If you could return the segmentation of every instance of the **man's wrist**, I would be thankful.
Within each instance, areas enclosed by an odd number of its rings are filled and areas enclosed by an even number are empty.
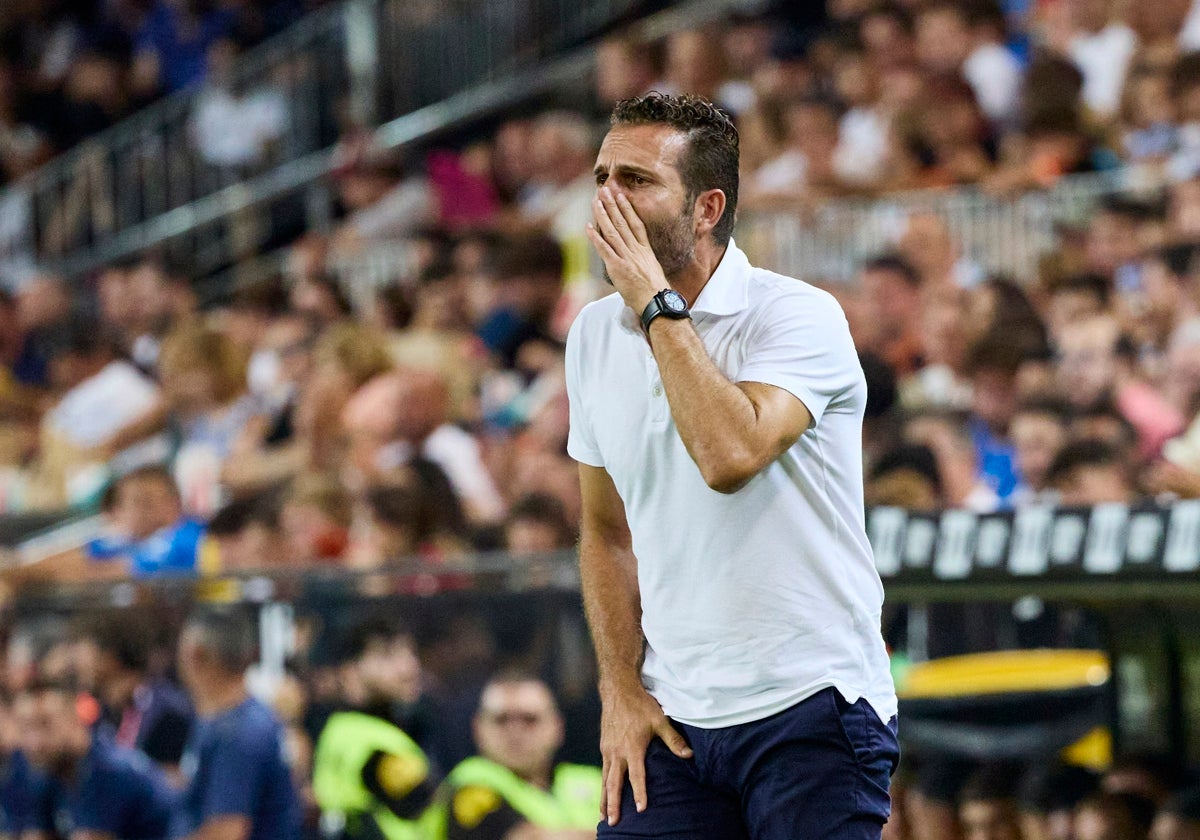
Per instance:
[[[628,304],[638,317],[640,317],[657,293],[671,287],[665,285],[658,289],[651,289],[639,294],[636,298],[627,301]]]

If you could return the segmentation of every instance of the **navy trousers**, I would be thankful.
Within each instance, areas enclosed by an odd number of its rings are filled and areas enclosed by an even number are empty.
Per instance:
[[[670,838],[674,840],[878,840],[890,812],[889,783],[899,757],[895,717],[885,725],[864,699],[848,705],[837,690],[829,687],[775,716],[742,725],[708,730],[675,723],[693,750],[693,759],[679,759],[657,738],[650,744],[646,760],[648,808],[637,814],[628,780],[623,791],[618,825],[599,824],[598,840],[622,840],[626,838]]]

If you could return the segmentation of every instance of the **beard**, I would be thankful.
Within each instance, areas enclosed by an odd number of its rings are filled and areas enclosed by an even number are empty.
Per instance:
[[[686,201],[679,214],[672,218],[660,221],[643,219],[643,223],[646,229],[648,242],[668,281],[681,272],[694,258],[696,242],[690,210],[691,202]],[[612,286],[612,281],[605,265],[602,275],[607,283]]]

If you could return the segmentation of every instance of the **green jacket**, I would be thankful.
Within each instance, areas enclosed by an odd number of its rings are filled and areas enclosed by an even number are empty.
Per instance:
[[[598,824],[602,789],[602,776],[599,768],[561,763],[555,769],[551,789],[547,791],[527,782],[503,766],[480,757],[473,757],[462,762],[449,774],[423,822],[428,840],[444,840],[448,836],[450,812],[453,808],[460,823],[476,822],[496,807],[497,798],[506,803],[529,823],[541,827],[555,829],[592,829]]]
[[[402,819],[388,802],[408,804],[416,814],[425,802],[409,802],[420,797],[429,777],[429,763],[421,748],[403,731],[386,720],[360,712],[338,712],[331,716],[318,738],[313,759],[313,794],[323,813],[350,818],[371,817],[388,840],[425,840],[418,818]]]

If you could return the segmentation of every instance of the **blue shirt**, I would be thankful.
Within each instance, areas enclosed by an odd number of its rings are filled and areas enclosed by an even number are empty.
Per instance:
[[[232,709],[198,721],[181,764],[187,787],[176,818],[175,836],[180,837],[196,832],[206,821],[220,817],[245,816],[251,820],[250,840],[299,840],[302,821],[300,802],[286,761],[283,727],[272,712],[257,700],[248,699]]]
[[[169,4],[160,3],[147,17],[137,37],[137,51],[155,53],[159,60],[160,81],[168,94],[203,81],[207,68],[207,53],[213,43],[228,35],[233,29],[235,18],[231,12],[219,10],[204,15],[189,38],[184,37],[178,12]]]
[[[150,760],[136,752],[119,747],[102,737],[95,737],[90,750],[79,767],[73,783],[52,777],[47,780],[38,797],[31,828],[68,837],[75,831],[85,830],[114,835],[119,840],[163,840],[169,836],[171,816],[176,797],[165,777]]]
[[[34,826],[35,803],[45,782],[40,775],[32,769],[22,753],[16,752],[6,758],[0,771],[0,834],[15,836]]]
[[[87,553],[90,559],[103,562],[128,558],[132,577],[144,578],[168,575],[190,575],[196,573],[198,550],[205,533],[205,525],[191,520],[185,519],[138,542],[131,542],[124,538],[103,536],[90,542],[87,547]]]
[[[970,429],[974,443],[978,460],[978,470],[981,477],[985,482],[997,495],[1006,507],[1009,503],[1019,483],[1015,460],[1016,456],[1015,447],[1008,441],[993,434],[982,421],[975,419],[970,422]]]

